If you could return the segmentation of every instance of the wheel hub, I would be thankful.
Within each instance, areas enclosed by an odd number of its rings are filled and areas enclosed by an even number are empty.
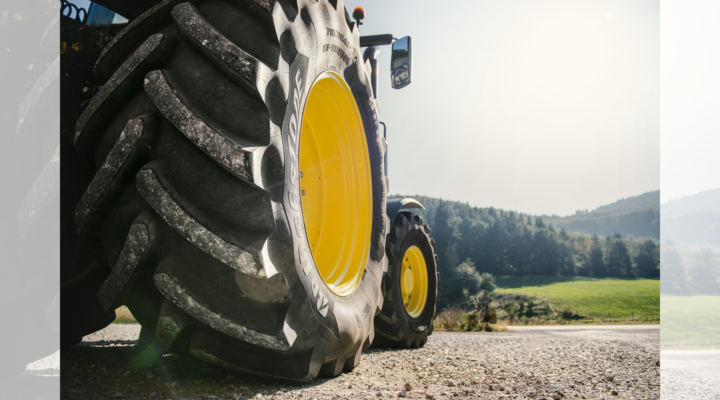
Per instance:
[[[361,115],[350,89],[340,76],[332,72],[325,72],[315,81],[308,96],[301,127],[299,151],[300,185],[302,210],[308,241],[315,263],[324,282],[334,294],[347,297],[358,285],[364,272],[370,247],[373,211],[371,174],[369,156]]]
[[[401,268],[401,293],[404,305],[406,310],[410,316],[416,318],[421,314],[425,307],[428,291],[428,281],[427,268],[423,254],[419,247],[415,246],[410,246],[406,251],[403,257]]]

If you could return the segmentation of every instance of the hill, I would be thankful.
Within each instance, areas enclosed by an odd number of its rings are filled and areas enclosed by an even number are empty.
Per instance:
[[[635,209],[644,208],[649,208],[658,207],[660,203],[660,194],[659,190],[644,193],[640,195],[624,198],[610,204],[598,207],[593,211],[600,212]]]
[[[693,246],[709,246],[720,247],[720,188],[702,192],[694,195],[672,200],[661,205],[661,212],[663,223],[662,231],[663,242],[668,241],[678,244],[685,244]]]
[[[570,231],[606,236],[618,233],[624,236],[630,235],[637,238],[660,238],[660,200],[659,191],[652,191],[640,195],[622,199],[610,204],[599,207],[592,211],[580,210],[573,215],[565,217],[551,216],[542,216],[547,222]]]
[[[671,200],[662,204],[662,208],[663,216],[674,217],[702,212],[710,212],[716,214],[720,214],[720,188],[700,192],[694,195],[687,196],[680,198]]]
[[[574,215],[562,217],[555,215],[541,215],[542,220],[560,229],[575,232],[606,237],[618,233],[624,237],[629,235],[635,238],[647,238],[660,239],[660,191],[653,191],[622,199],[607,205],[600,206],[591,211],[583,210],[578,210]],[[685,198],[662,205],[670,205],[673,215],[697,215],[701,212],[692,212],[693,208],[700,211],[714,209],[720,221],[720,188],[711,195],[701,199],[691,199]],[[423,215],[432,218],[440,199],[416,195],[415,197],[427,208]],[[448,201],[463,207],[471,207],[466,203]],[[528,218],[537,218],[532,215],[517,213]],[[392,198],[407,197],[414,197],[410,196],[391,195]],[[490,207],[485,210],[503,210]]]
[[[660,240],[660,206],[633,209],[620,209],[609,211],[595,211],[585,214],[578,214],[567,217],[547,217],[546,220],[556,226],[571,231],[606,236],[618,233],[624,236],[632,236],[638,238],[651,238]]]

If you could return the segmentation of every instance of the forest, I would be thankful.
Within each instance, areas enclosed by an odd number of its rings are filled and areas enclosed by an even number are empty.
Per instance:
[[[661,284],[661,293],[677,295],[720,295],[720,249],[709,246],[701,246],[676,245],[671,242],[664,242],[662,247],[663,277]]]
[[[638,239],[617,233],[605,236],[568,231],[545,222],[543,218],[495,208],[473,207],[467,204],[422,196],[412,196],[424,205],[426,209],[417,211],[429,225],[431,237],[435,238],[435,251],[439,258],[440,287],[442,303],[451,303],[449,296],[462,303],[462,298],[475,295],[490,277],[486,274],[497,276],[520,275],[550,275],[628,278],[659,278],[660,250],[658,240],[651,238]]]

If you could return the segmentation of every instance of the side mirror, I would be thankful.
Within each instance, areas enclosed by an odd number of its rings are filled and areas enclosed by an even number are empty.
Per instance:
[[[412,43],[410,35],[395,41],[392,45],[391,66],[391,75],[392,87],[395,89],[403,88],[411,83],[412,59]]]

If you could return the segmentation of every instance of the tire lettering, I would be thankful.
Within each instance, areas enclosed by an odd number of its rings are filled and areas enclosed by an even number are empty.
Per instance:
[[[324,305],[323,308],[318,308],[318,312],[319,312],[321,316],[326,317],[329,309],[327,302],[327,299],[323,296],[321,295],[323,302]]]
[[[295,223],[297,237],[302,238],[303,236],[302,231],[303,233],[303,226],[300,217],[296,215],[294,219]]]
[[[299,54],[291,69],[296,71],[291,74],[290,90],[288,96],[288,107],[283,126],[283,135],[287,148],[286,179],[287,200],[286,205],[287,216],[295,236],[300,240],[304,237],[304,225],[300,215],[300,204],[298,152],[299,138],[301,127],[300,112],[305,74],[307,70],[307,58]],[[301,240],[297,247],[297,256],[305,277],[302,283],[307,284],[309,279],[311,293],[308,293],[310,302],[322,317],[327,317],[330,306],[330,302],[321,289],[322,284],[318,275],[314,270],[314,263],[307,243]]]
[[[299,196],[296,191],[292,190],[288,192],[289,196],[290,207],[296,211],[299,211],[299,199],[298,201]]]
[[[325,296],[321,293],[317,301],[317,309],[320,314],[324,316],[326,315],[327,311],[327,300]]]
[[[289,164],[290,178],[290,187],[288,192],[289,202],[292,209],[299,212],[299,196],[296,189],[298,176],[296,150],[298,135],[298,115],[300,103],[300,95],[303,90],[303,83],[301,78],[300,69],[298,69],[295,75],[295,88],[292,97],[292,104],[294,108],[290,117],[288,127],[289,132],[288,153],[291,160]],[[298,236],[302,237],[301,225],[297,217],[295,221]]]
[[[347,66],[352,61],[342,48],[333,44],[324,44],[323,47],[323,52],[330,52],[338,55]]]
[[[366,316],[367,316],[371,308],[370,304],[368,303],[367,302],[363,310],[363,315]]]
[[[319,289],[319,287],[317,283],[317,281],[314,275],[310,275],[311,277],[311,287],[313,295],[317,297]]]
[[[303,245],[302,247],[301,245],[299,252],[300,257],[300,262],[303,267],[303,271],[306,276],[311,272],[311,265],[308,254],[308,249]]]
[[[298,175],[297,172],[297,167],[295,163],[292,163],[290,167],[290,176],[292,180],[293,184],[294,187],[296,183],[296,179]],[[295,159],[294,155],[295,154],[291,152],[291,158]]]
[[[300,70],[299,69],[296,73],[295,79],[296,87],[298,88],[298,92],[302,92],[302,82],[300,74]],[[300,103],[296,101],[296,111],[298,108],[299,104]]]
[[[290,135],[293,141],[296,142],[297,140],[297,119],[295,114],[293,114],[290,119],[289,126],[290,131]],[[297,97],[297,91],[296,93],[296,99]]]
[[[326,32],[328,37],[333,37],[339,39],[345,46],[345,47],[349,49],[355,59],[357,59],[358,51],[353,47],[348,39],[341,33],[335,29],[326,27]]]

